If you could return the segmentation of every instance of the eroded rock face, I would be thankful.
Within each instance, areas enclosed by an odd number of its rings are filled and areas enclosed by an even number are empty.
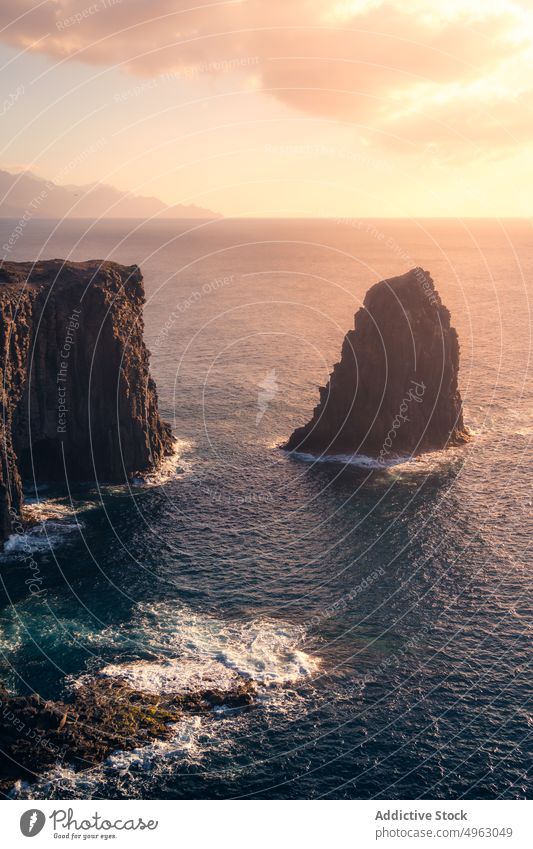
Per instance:
[[[354,329],[348,332],[344,340],[340,362],[335,364],[328,386],[320,388],[320,400],[309,423],[294,431],[285,447],[291,450],[318,453],[358,453],[386,460],[396,455],[415,454],[464,442],[468,437],[463,421],[461,396],[458,389],[459,345],[456,331],[450,324],[450,313],[442,303],[429,273],[416,267],[404,275],[376,283],[366,294],[363,307],[356,313]]]
[[[1,464],[0,469],[0,540],[12,529],[13,514],[19,512],[22,501],[21,477],[41,482],[67,480],[122,482],[133,474],[153,469],[165,454],[171,453],[173,442],[170,427],[159,418],[156,387],[149,373],[149,355],[143,340],[143,317],[144,292],[141,272],[137,266],[126,267],[112,262],[94,261],[79,263],[56,260],[33,263],[5,263],[0,269],[0,366],[1,372],[0,401]]]

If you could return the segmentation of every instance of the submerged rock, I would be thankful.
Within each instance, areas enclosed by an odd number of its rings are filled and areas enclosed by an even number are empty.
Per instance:
[[[173,441],[169,425],[160,420],[156,387],[149,373],[149,355],[143,340],[144,287],[140,268],[106,261],[70,262],[53,260],[34,263],[4,263],[0,269],[0,428],[1,450],[0,473],[0,540],[10,533],[22,504],[22,477],[38,483],[64,480],[122,482],[132,475],[154,469],[165,454],[171,453]]]
[[[17,780],[33,781],[46,770],[60,764],[79,770],[88,769],[102,762],[113,752],[131,750],[157,739],[166,739],[172,735],[172,725],[185,715],[207,714],[220,705],[235,708],[244,708],[252,704],[256,693],[254,683],[240,678],[228,692],[210,688],[187,693],[151,693],[133,689],[123,681],[100,677],[94,677],[73,690],[67,701],[46,701],[37,695],[13,696],[0,689],[0,790],[6,794]]]
[[[442,303],[429,273],[416,267],[404,275],[379,282],[367,292],[362,308],[356,313],[354,329],[348,332],[344,340],[340,362],[335,364],[328,386],[320,388],[320,400],[309,423],[295,430],[285,446],[288,450],[316,453],[357,453],[375,457],[384,461],[397,455],[411,455],[465,442],[468,437],[463,421],[461,396],[458,389],[459,345],[456,331],[450,324],[450,313]]]

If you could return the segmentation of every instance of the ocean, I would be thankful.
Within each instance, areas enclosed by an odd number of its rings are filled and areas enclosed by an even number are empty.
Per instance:
[[[8,258],[109,259],[142,266],[146,286],[145,333],[163,417],[172,423],[178,451],[152,479],[123,486],[77,486],[69,494],[44,487],[26,494],[39,523],[26,534],[11,537],[0,557],[1,595],[0,638],[2,680],[12,691],[56,698],[84,674],[126,675],[138,687],[155,691],[211,683],[222,688],[235,671],[258,683],[258,703],[251,709],[218,709],[213,716],[189,717],[174,726],[172,739],[114,755],[97,768],[77,773],[66,764],[10,791],[13,798],[511,799],[532,796],[531,595],[532,469],[531,297],[533,274],[533,227],[529,221],[268,220],[51,222],[28,220]],[[429,270],[458,330],[461,347],[460,387],[472,440],[465,446],[380,468],[368,458],[292,456],[278,448],[295,427],[308,421],[365,293],[372,283],[417,265]],[[28,548],[39,568],[41,594],[28,592]],[[0,245],[6,243],[17,222],[1,220]]]

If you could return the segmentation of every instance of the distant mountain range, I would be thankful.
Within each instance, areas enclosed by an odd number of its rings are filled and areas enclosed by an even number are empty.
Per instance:
[[[0,218],[22,218],[22,216],[40,218],[148,218],[152,217],[171,218],[221,218],[220,214],[193,204],[168,206],[157,198],[140,196],[122,192],[111,186],[99,183],[81,186],[69,185],[63,186],[36,176],[30,172],[14,174],[0,169]]]

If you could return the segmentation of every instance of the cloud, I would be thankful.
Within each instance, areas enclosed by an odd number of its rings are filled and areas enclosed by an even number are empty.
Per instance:
[[[527,104],[533,102],[530,92],[524,92],[524,101],[516,97],[516,84],[508,72],[511,64],[517,76],[531,73],[533,46],[525,34],[533,16],[527,5],[511,0],[495,0],[490,5],[479,0],[449,0],[444,11],[422,0],[274,0],[238,0],[234,2],[200,2],[196,0],[96,0],[92,4],[82,0],[3,0],[0,12],[0,39],[12,45],[46,54],[56,61],[76,60],[99,65],[118,65],[134,74],[145,77],[202,66],[205,73],[217,73],[220,61],[244,77],[252,73],[244,60],[254,57],[253,82],[268,95],[301,112],[357,123],[368,130],[370,138],[388,144],[398,136],[409,149],[421,144],[444,149],[472,143],[472,151],[481,144],[522,144],[527,132]]]
[[[507,152],[511,148],[530,146],[533,121],[533,87],[517,95],[502,95],[476,99],[465,96],[443,104],[436,103],[390,122],[391,134],[385,133],[386,123],[380,128],[379,136],[373,140],[382,146],[414,152],[419,152],[421,146],[442,159],[456,160],[483,157],[493,158]]]

